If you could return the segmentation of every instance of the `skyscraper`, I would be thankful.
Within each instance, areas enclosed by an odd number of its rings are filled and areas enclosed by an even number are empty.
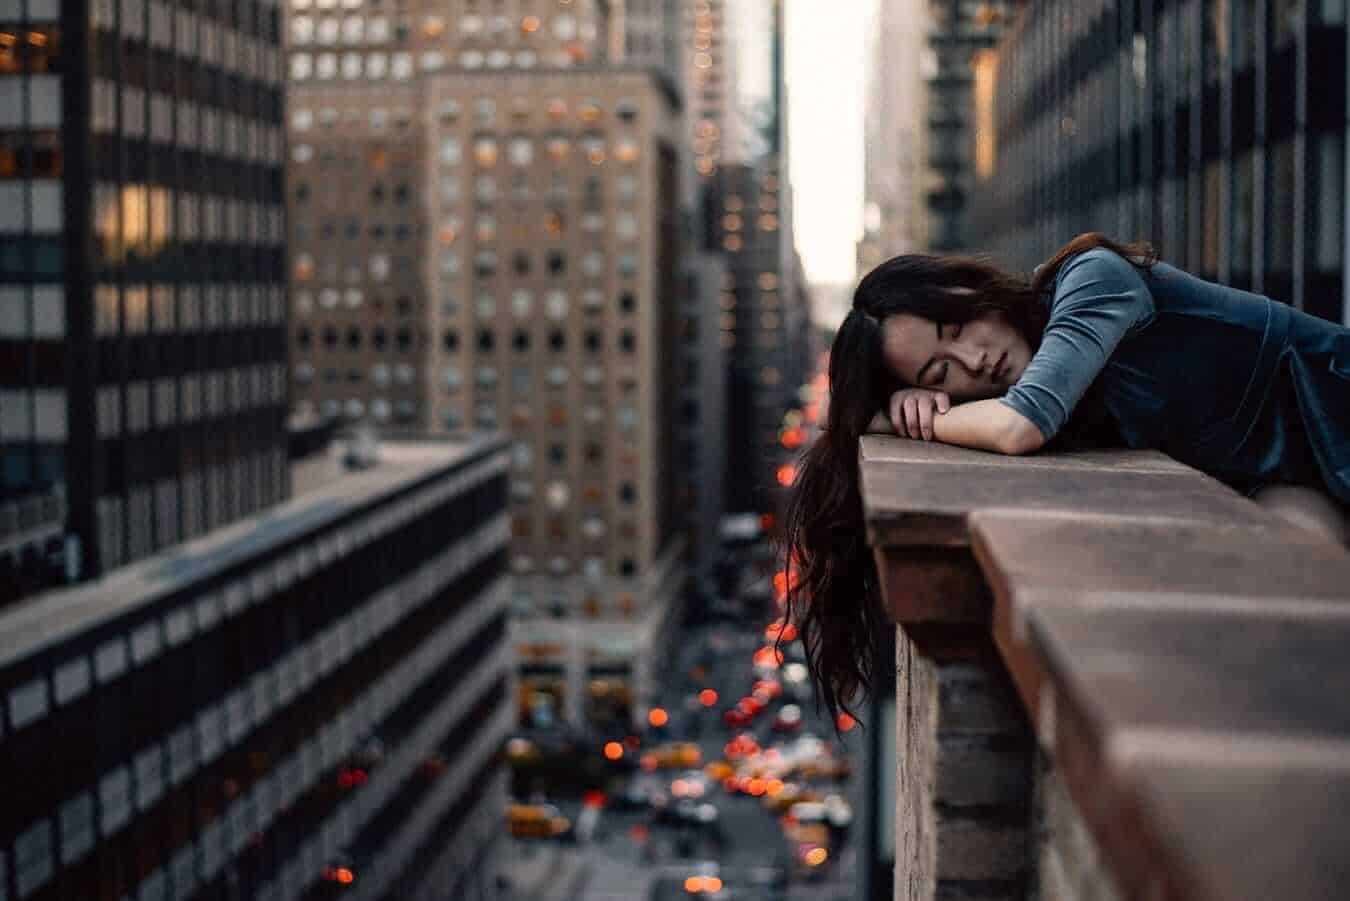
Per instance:
[[[302,0],[290,15],[291,156],[290,180],[296,407],[375,423],[386,430],[427,429],[451,433],[500,428],[514,437],[512,493],[515,637],[528,659],[522,684],[526,700],[546,693],[571,720],[633,716],[652,677],[653,647],[681,587],[670,430],[673,421],[679,248],[678,88],[665,65],[626,64],[618,8],[583,0],[556,0],[485,14],[476,0],[401,9],[310,7]]]
[[[282,152],[279,23],[267,4],[232,3],[200,9],[188,3],[101,0],[80,6],[45,0],[11,0],[0,15],[0,454],[0,507],[37,509],[43,554],[63,547],[63,564],[36,578],[21,554],[0,582],[35,587],[59,575],[90,577],[273,503],[287,496],[285,328],[281,177]],[[67,541],[52,543],[63,506]]]

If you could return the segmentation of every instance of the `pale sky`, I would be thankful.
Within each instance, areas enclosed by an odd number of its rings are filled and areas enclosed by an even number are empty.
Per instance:
[[[787,11],[785,68],[788,87],[789,176],[793,187],[795,240],[809,282],[846,282],[855,278],[855,244],[862,231],[863,27],[869,0],[786,0]]]

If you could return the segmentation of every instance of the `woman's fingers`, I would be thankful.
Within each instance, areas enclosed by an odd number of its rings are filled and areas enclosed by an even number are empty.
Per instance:
[[[907,438],[918,439],[920,435],[919,412],[919,402],[917,397],[911,394],[904,399],[904,414]]]
[[[935,397],[939,413],[945,413],[949,411],[951,407],[951,403],[949,395],[944,392],[936,392]]]
[[[917,407],[919,425],[923,440],[927,440],[931,441],[933,437],[933,422],[935,403],[932,398],[925,398]]]

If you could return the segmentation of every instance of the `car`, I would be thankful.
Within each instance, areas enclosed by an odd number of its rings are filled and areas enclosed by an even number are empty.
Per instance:
[[[701,802],[690,799],[678,799],[657,809],[655,818],[656,822],[699,827],[715,827],[720,819],[718,808],[710,802]]]
[[[701,762],[701,751],[696,743],[689,742],[673,742],[657,747],[652,753],[659,768],[686,768],[698,766]]]
[[[666,796],[659,783],[653,779],[647,778],[630,780],[626,786],[612,798],[611,804],[620,809],[640,810],[665,804]]]
[[[753,717],[738,706],[726,709],[723,715],[723,722],[726,727],[732,729],[739,729],[748,726],[751,722]]]
[[[795,733],[801,730],[803,723],[801,708],[795,704],[787,704],[781,708],[770,726],[775,732],[786,733]]]
[[[517,838],[554,838],[564,836],[571,828],[571,821],[566,817],[552,804],[534,804],[512,803],[507,806],[507,816],[510,834]]]

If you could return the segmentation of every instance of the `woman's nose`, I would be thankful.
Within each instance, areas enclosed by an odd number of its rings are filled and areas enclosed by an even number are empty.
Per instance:
[[[984,349],[966,345],[958,345],[954,348],[962,363],[969,369],[978,374],[984,370],[987,360],[987,354]]]

